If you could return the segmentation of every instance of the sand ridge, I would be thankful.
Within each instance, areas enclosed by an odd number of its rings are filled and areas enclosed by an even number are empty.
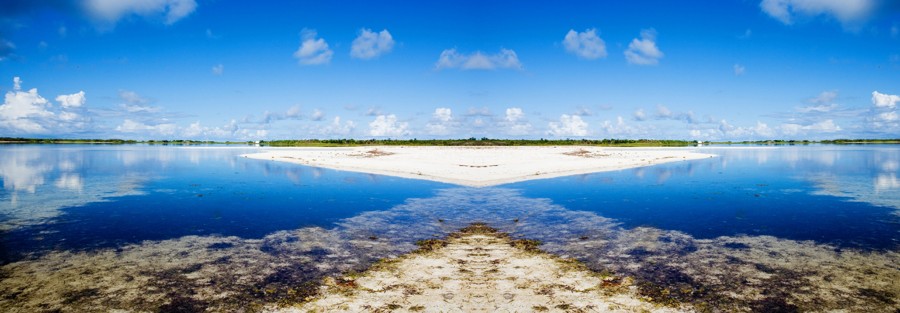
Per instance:
[[[709,158],[715,155],[695,152],[693,148],[605,148],[585,146],[569,146],[553,147],[533,146],[511,147],[454,147],[432,146],[422,147],[391,146],[387,147],[323,148],[297,148],[275,149],[265,152],[242,155],[248,158],[281,161],[333,169],[435,181],[472,187],[485,187],[535,179],[542,179],[598,172],[619,170],[671,162]]]
[[[430,239],[420,242],[420,249],[408,255],[379,264],[361,275],[347,275],[337,278],[327,278],[318,298],[299,307],[273,308],[272,312],[542,312],[681,312],[674,308],[657,306],[642,300],[636,295],[630,279],[594,273],[576,261],[557,257],[538,251],[536,240],[515,240],[484,225],[476,223],[450,235],[447,240]]]

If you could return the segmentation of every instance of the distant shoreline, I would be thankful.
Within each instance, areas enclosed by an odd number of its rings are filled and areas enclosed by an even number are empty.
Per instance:
[[[757,145],[772,146],[829,144],[840,145],[893,144],[900,144],[900,139],[841,139],[812,141],[808,140],[769,140],[747,141],[698,141],[676,140],[636,139],[498,139],[483,138],[453,139],[429,139],[425,140],[411,139],[398,140],[390,139],[313,139],[291,140],[255,141],[220,141],[198,140],[146,140],[100,139],[20,138],[0,137],[0,145],[25,144],[95,144],[118,145],[140,144],[151,145],[242,145],[276,147],[359,147],[382,146],[505,146],[509,147],[518,146],[584,146],[607,147],[680,147],[703,146]]]

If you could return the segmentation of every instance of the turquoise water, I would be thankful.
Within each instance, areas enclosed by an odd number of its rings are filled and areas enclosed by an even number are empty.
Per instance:
[[[242,158],[240,154],[260,152],[261,148],[73,145],[0,145],[0,258],[3,264],[44,261],[65,252],[91,258],[106,250],[121,254],[167,243],[192,241],[213,242],[208,248],[217,253],[239,246],[276,258],[314,260],[335,266],[294,265],[295,274],[270,277],[259,284],[280,286],[302,283],[345,270],[362,270],[372,261],[412,250],[417,240],[443,236],[473,222],[485,222],[514,236],[542,240],[544,250],[580,259],[596,270],[610,269],[658,284],[672,284],[716,290],[701,274],[630,265],[656,258],[685,257],[684,262],[694,262],[689,257],[713,248],[746,252],[760,242],[833,253],[848,249],[856,253],[896,253],[900,248],[900,150],[895,146],[853,146],[715,147],[700,149],[718,157],[618,171],[523,182],[486,188],[466,188],[440,183],[315,168],[292,164]],[[314,239],[319,246],[300,251],[287,248]],[[886,269],[889,279],[898,273],[896,267]],[[236,254],[217,261],[227,263],[240,257]],[[802,301],[788,297],[785,304]],[[869,301],[864,292],[856,298]],[[199,264],[219,264],[198,259]]]

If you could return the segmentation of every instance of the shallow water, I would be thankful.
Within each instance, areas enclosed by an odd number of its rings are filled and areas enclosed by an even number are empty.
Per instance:
[[[0,255],[3,261],[0,309],[107,308],[157,310],[180,300],[197,309],[223,309],[296,301],[297,287],[346,270],[362,270],[377,259],[411,251],[417,240],[443,236],[473,222],[483,222],[517,237],[542,240],[544,250],[580,260],[597,271],[608,270],[646,282],[642,289],[650,298],[665,289],[668,301],[744,311],[783,309],[848,308],[852,310],[896,308],[900,291],[900,180],[900,148],[893,146],[808,146],[733,148],[701,148],[719,157],[628,170],[524,182],[488,188],[465,188],[439,183],[329,170],[239,157],[259,148],[58,145],[0,145]],[[73,279],[77,284],[54,285],[54,281]]]

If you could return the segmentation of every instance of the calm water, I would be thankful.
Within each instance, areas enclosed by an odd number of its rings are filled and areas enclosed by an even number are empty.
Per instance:
[[[592,269],[634,278],[640,296],[668,303],[687,303],[724,311],[764,312],[833,309],[894,312],[900,304],[900,222],[900,148],[893,146],[714,147],[701,149],[718,157],[619,171],[531,181],[486,188],[468,188],[439,183],[313,168],[299,165],[242,158],[241,154],[262,151],[256,148],[73,145],[3,145],[0,154],[0,311],[103,311],[113,308],[140,311],[233,311],[275,303],[298,303],[326,276],[363,270],[379,259],[412,251],[417,240],[444,236],[474,222],[484,222],[513,236],[540,240],[542,250],[580,260]]]
[[[720,157],[622,171],[531,181],[484,189],[469,189],[438,183],[345,172],[243,158],[238,155],[259,150],[252,148],[156,147],[138,146],[35,146],[8,145],[0,147],[0,224],[3,228],[0,248],[5,262],[27,255],[55,249],[83,250],[192,235],[215,235],[260,238],[272,232],[311,226],[330,228],[363,212],[387,211],[412,199],[439,198],[451,189],[454,199],[437,205],[446,211],[432,213],[452,226],[477,221],[494,222],[496,227],[513,227],[513,220],[530,214],[516,202],[492,203],[482,199],[488,194],[515,192],[515,197],[548,201],[572,211],[593,212],[626,228],[643,226],[680,231],[697,238],[740,235],[764,235],[866,249],[898,249],[900,197],[900,150],[892,146],[836,146],[733,148],[703,148]],[[420,215],[392,216],[392,223],[412,225],[422,223]],[[436,230],[424,228],[415,240],[435,235]]]

